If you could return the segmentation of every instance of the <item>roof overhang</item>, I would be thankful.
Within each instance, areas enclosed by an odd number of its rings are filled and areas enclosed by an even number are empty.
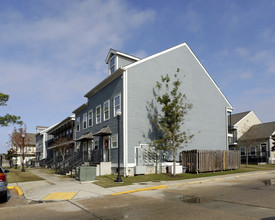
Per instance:
[[[66,142],[52,146],[47,149],[49,149],[60,148],[58,147],[67,146],[69,148],[72,143],[73,145],[74,141],[75,140],[71,140],[71,141]]]
[[[103,127],[100,131],[93,135],[96,136],[108,136],[112,134],[112,132],[109,127],[110,126],[105,126],[107,127]]]
[[[95,87],[89,91],[89,92],[84,95],[84,97],[88,98],[96,93],[106,86],[118,77],[122,75],[125,70],[124,68],[118,68],[114,73],[110,75],[106,78],[100,83]]]
[[[88,104],[86,103],[84,104],[83,104],[72,112],[72,113],[76,114],[81,111],[87,108]]]
[[[89,132],[89,133],[83,135],[79,138],[75,140],[77,141],[84,141],[93,140],[93,137],[92,132]]]
[[[62,126],[66,123],[70,121],[74,121],[75,119],[75,115],[74,115],[67,117],[67,118],[53,126],[52,128],[51,126],[51,130],[50,128],[47,133],[50,133]]]
[[[110,49],[107,56],[105,60],[105,62],[107,65],[110,59],[113,55],[119,55],[130,59],[134,61],[138,61],[141,59],[139,58],[125,53],[112,49]]]

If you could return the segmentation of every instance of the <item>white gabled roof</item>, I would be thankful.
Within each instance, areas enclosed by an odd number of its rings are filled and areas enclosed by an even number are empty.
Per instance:
[[[208,73],[204,67],[192,51],[186,43],[183,43],[168,49],[152,55],[146,58],[140,60],[134,63],[128,65],[124,67],[124,69],[128,69],[132,67],[140,64],[147,61],[159,56],[160,56],[171,51],[172,51],[181,47],[186,47],[190,52],[199,64],[211,81],[214,85],[225,100],[231,109],[233,109],[232,105],[230,103],[220,89],[212,78]]]
[[[106,57],[105,61],[106,65],[108,63],[110,58],[111,58],[112,54],[120,55],[121,56],[126,57],[135,61],[139,61],[140,59],[140,58],[124,53],[121,52],[113,49],[111,48],[108,53],[107,57]]]

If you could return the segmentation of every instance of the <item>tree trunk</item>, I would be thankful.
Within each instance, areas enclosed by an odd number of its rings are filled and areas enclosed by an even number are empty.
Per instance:
[[[246,169],[248,166],[248,153],[249,149],[248,151],[249,147],[246,147]]]
[[[174,149],[173,152],[173,175],[176,175],[176,161],[177,149]]]

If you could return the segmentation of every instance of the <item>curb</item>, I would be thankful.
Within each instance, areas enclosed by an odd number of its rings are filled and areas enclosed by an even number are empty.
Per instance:
[[[24,195],[24,194],[20,187],[18,186],[8,186],[8,188],[9,190],[14,189],[15,189],[18,195],[20,196]]]
[[[218,179],[217,177],[213,178],[204,179],[193,181],[189,181],[175,184],[171,184],[171,186],[182,186],[196,184],[200,184],[208,182],[221,181],[231,178],[235,178],[236,179],[246,177],[258,175],[261,175],[270,173],[270,171],[263,171],[265,172],[252,173],[248,174],[250,173],[242,174],[234,176],[229,175],[221,176]]]
[[[116,195],[127,194],[136,192],[145,191],[154,190],[167,188],[167,185],[161,185],[157,186],[145,188],[132,190],[121,192],[115,193],[109,194],[113,196]]]

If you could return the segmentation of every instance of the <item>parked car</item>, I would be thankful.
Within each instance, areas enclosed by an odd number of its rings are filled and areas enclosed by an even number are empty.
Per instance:
[[[5,202],[7,201],[7,188],[8,182],[6,177],[6,173],[10,172],[8,171],[10,170],[3,170],[2,166],[1,168],[0,166],[0,201]]]

